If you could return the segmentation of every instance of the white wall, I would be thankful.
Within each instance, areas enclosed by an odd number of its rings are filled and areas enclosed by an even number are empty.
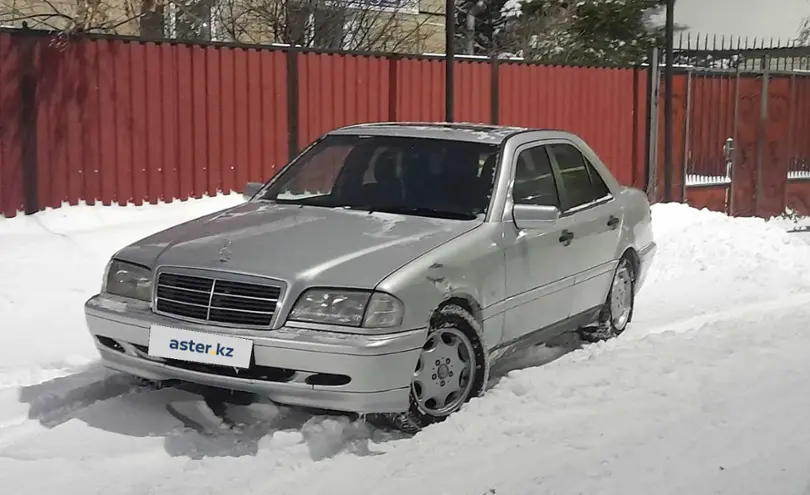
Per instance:
[[[788,40],[794,39],[797,35],[803,18],[810,15],[810,0],[676,0],[675,9],[675,23],[687,26],[689,31],[693,33],[756,37],[761,37]]]

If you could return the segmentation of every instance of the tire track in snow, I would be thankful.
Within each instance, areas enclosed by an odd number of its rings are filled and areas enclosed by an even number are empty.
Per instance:
[[[779,396],[794,391],[808,373],[803,320],[807,317],[810,294],[804,293],[748,306],[685,319],[657,327],[660,331],[646,339],[616,339],[607,345],[595,344],[547,368],[519,373],[445,423],[434,426],[406,442],[384,447],[386,457],[380,460],[343,457],[296,472],[281,473],[250,485],[250,489],[228,488],[234,493],[315,494],[330,490],[342,493],[408,493],[418,489],[420,480],[431,479],[434,493],[483,494],[491,487],[499,493],[599,493],[600,479],[617,486],[600,493],[624,493],[638,491],[651,494],[663,479],[665,493],[694,493],[699,484],[688,480],[689,476],[703,474],[707,461],[744,470],[743,462],[759,462],[757,446],[746,442],[746,425],[752,425],[774,450],[780,451],[779,438],[789,434],[790,426],[775,429],[776,438],[768,433],[773,416],[791,409],[797,425],[806,423],[794,406],[806,401],[781,402]],[[660,471],[672,455],[677,473]],[[755,474],[780,473],[777,461],[771,472],[756,467]],[[704,439],[710,439],[710,454],[702,453]],[[765,406],[745,409],[764,397]],[[441,476],[466,471],[470,476]],[[810,438],[805,427],[797,438]],[[721,476],[708,481],[731,482]],[[774,322],[764,333],[758,327]]]
[[[34,385],[19,387],[18,402],[28,405],[28,414],[2,420],[0,424],[0,449],[38,432],[56,427],[72,419],[89,407],[124,396],[150,390],[133,377],[104,369],[96,365],[87,370],[60,377]],[[670,322],[641,324],[628,330],[618,341],[630,341],[642,339],[648,335],[669,332],[682,333],[696,330],[715,323],[760,314],[810,306],[810,293],[799,293],[767,301],[743,305],[710,313],[706,313]],[[537,352],[527,352],[520,360],[519,365],[512,364],[508,370],[541,366],[563,355],[551,349],[542,349]],[[324,415],[300,412],[310,419],[317,421],[319,417]],[[306,423],[307,419],[302,419],[300,423]],[[486,401],[486,393],[482,399]]]
[[[744,318],[758,314],[776,312],[810,306],[810,292],[800,292],[791,295],[760,302],[740,305],[713,312],[703,313],[685,318],[662,323],[658,321],[648,321],[641,323],[631,323],[627,331],[614,341],[618,346],[623,342],[641,340],[648,336],[667,332],[682,333],[696,331],[705,326],[724,321]],[[574,342],[562,342],[559,346],[546,347],[542,345],[519,351],[506,363],[497,363],[498,371],[490,381],[488,390],[497,384],[510,371],[542,366],[556,360],[564,355],[581,348],[596,345],[584,343],[578,345]]]
[[[25,415],[12,418],[6,418],[0,426],[0,449],[30,434],[55,427],[71,419],[79,412],[94,404],[142,390],[146,388],[133,377],[107,370],[96,364],[88,370],[60,377],[34,385],[19,387],[16,397],[19,403],[29,406]]]
[[[704,313],[667,323],[651,322],[640,324],[634,327],[630,327],[626,333],[622,335],[621,340],[635,340],[643,338],[647,335],[668,332],[674,332],[679,333],[692,331],[713,323],[741,318],[757,314],[775,312],[793,308],[797,308],[810,305],[810,292],[801,292],[765,301],[743,304],[714,312]]]
[[[97,367],[98,360],[89,360],[85,362],[78,363],[65,360],[57,360],[49,363],[43,363],[38,368],[22,367],[18,366],[6,367],[0,366],[0,390],[11,388],[25,388],[39,385],[40,384],[73,375],[79,374],[93,367]]]

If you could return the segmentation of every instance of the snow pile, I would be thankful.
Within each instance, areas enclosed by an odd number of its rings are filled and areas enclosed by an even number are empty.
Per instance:
[[[805,242],[794,234],[788,233],[782,225],[757,218],[736,218],[707,210],[697,210],[682,203],[653,204],[653,226],[655,239],[659,247],[657,257],[637,302],[636,322],[663,322],[675,318],[772,299],[800,291],[810,290],[810,255]]]
[[[789,231],[806,231],[810,230],[810,216],[804,216],[798,215],[795,211],[790,208],[786,208],[785,215],[780,216],[769,219],[769,223],[780,226]]]
[[[166,405],[195,397],[175,389],[152,390],[139,387],[130,378],[101,369],[84,325],[83,302],[98,290],[102,268],[111,254],[125,244],[168,226],[242,202],[240,195],[155,206],[133,207],[73,207],[0,222],[0,353],[0,487],[15,495],[107,493],[112,485],[119,495],[226,493],[230,495],[350,493],[400,495],[417,492],[453,495],[607,493],[797,493],[809,486],[805,460],[810,457],[809,395],[800,393],[810,378],[810,339],[806,339],[806,322],[810,314],[810,246],[775,222],[728,217],[675,204],[654,205],[653,222],[660,253],[638,300],[635,318],[624,338],[564,354],[540,349],[523,365],[555,360],[542,367],[514,371],[450,419],[410,439],[345,417],[318,415],[262,403],[235,409],[235,417],[243,426],[207,437],[187,428],[167,412]]]
[[[20,216],[10,219],[0,217],[0,244],[3,254],[0,261],[0,386],[27,385],[68,373],[97,359],[97,353],[85,328],[83,305],[87,298],[98,292],[104,267],[112,254],[129,243],[178,223],[241,203],[242,195],[233,194],[167,204],[136,206],[75,206],[47,210],[31,216]]]
[[[167,203],[122,206],[118,205],[105,206],[98,204],[90,206],[84,203],[74,206],[67,205],[56,209],[48,209],[31,216],[20,215],[13,218],[0,217],[0,235],[37,234],[48,233],[62,235],[113,228],[133,230],[129,235],[124,234],[120,239],[137,237],[143,232],[149,233],[210,213],[238,205],[244,202],[242,195],[237,193],[229,193],[211,197],[205,196],[199,199],[179,200]],[[15,244],[21,244],[25,242],[21,239]]]
[[[713,277],[720,272],[729,275],[760,278],[774,271],[781,279],[809,281],[806,277],[810,274],[810,259],[800,255],[806,250],[806,245],[787,232],[784,226],[757,218],[733,218],[721,213],[705,210],[697,210],[686,205],[674,203],[653,205],[654,236],[659,246],[659,253],[650,280],[671,280],[690,272],[696,273],[710,271]]]

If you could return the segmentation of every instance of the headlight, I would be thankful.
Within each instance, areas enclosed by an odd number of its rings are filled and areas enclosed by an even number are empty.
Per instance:
[[[108,264],[106,269],[102,286],[102,292],[149,302],[150,301],[152,290],[152,275],[150,270],[133,264],[124,262],[117,260],[111,260]]]
[[[289,319],[297,321],[351,326],[358,327],[384,328],[397,326],[402,322],[403,306],[399,300],[388,294],[377,292],[354,290],[328,289],[309,289],[299,298],[290,314]]]

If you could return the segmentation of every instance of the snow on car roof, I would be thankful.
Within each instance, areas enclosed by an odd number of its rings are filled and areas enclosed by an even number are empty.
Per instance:
[[[362,134],[429,138],[436,139],[448,139],[461,141],[484,142],[495,144],[499,144],[512,134],[525,131],[536,130],[542,130],[522,127],[456,122],[377,122],[352,125],[333,130],[329,134],[357,135]]]

